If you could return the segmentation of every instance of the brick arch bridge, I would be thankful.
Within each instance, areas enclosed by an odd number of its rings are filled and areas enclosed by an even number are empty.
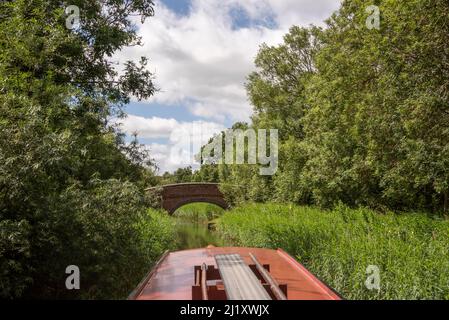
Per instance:
[[[179,184],[173,184],[156,187],[146,190],[159,198],[161,207],[167,211],[171,215],[180,207],[187,204],[197,202],[202,202],[214,204],[226,210],[229,206],[225,200],[223,195],[219,189],[219,184],[215,183],[183,183]]]

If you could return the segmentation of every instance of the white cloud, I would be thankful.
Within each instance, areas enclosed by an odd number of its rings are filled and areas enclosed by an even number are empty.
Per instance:
[[[184,122],[180,122],[172,118],[166,119],[168,118],[153,117],[147,118],[134,115],[129,115],[123,119],[113,119],[112,123],[119,125],[122,131],[130,135],[136,132],[139,137],[148,139],[163,138],[167,138],[176,139],[180,132],[188,131],[197,134],[201,133],[204,135],[212,135],[215,133],[225,129],[225,127],[219,123],[202,121]]]
[[[121,129],[128,134],[137,133],[139,137],[146,138],[161,138],[170,136],[171,132],[179,125],[178,121],[174,119],[168,119],[156,117],[146,118],[133,115],[129,115],[124,119],[116,120],[114,121],[121,124]]]
[[[151,152],[151,156],[156,159],[163,160],[166,156],[168,154],[169,148],[167,144],[150,143],[148,146]]]
[[[306,26],[310,24],[323,25],[323,21],[329,17],[333,12],[339,8],[341,1],[339,0],[265,0],[275,13],[277,22],[280,27],[286,29],[293,25],[299,25]]]
[[[120,60],[137,59],[142,55],[150,57],[150,69],[156,74],[156,84],[162,89],[150,101],[166,104],[184,104],[193,114],[201,117],[221,120],[244,121],[248,120],[252,110],[247,100],[244,84],[249,73],[254,70],[254,59],[260,45],[264,42],[275,44],[280,42],[286,30],[261,27],[234,29],[229,9],[236,6],[237,1],[193,0],[192,9],[188,16],[178,16],[163,5],[157,5],[156,15],[141,26],[139,32],[145,44],[141,47],[133,47],[122,51],[119,56]],[[267,9],[260,5],[254,7],[247,5],[250,15],[256,17]],[[245,0],[241,4],[244,8]]]
[[[183,104],[196,116],[223,121],[227,118],[233,121],[243,121],[248,120],[252,110],[247,100],[244,83],[249,73],[254,70],[254,59],[261,44],[265,42],[273,45],[281,42],[283,36],[292,24],[301,24],[318,23],[336,9],[339,2],[335,0],[230,0],[226,1],[208,0],[193,0],[189,16],[178,16],[162,4],[158,3],[155,17],[147,20],[145,24],[140,26],[139,34],[143,37],[144,47],[134,47],[123,50],[120,54],[120,60],[137,59],[143,55],[150,57],[151,70],[155,72],[157,85],[162,89],[151,101],[166,104]],[[274,29],[258,26],[247,28],[234,29],[232,23],[231,8],[242,7],[250,17],[259,20],[272,15],[280,27]]]
[[[214,125],[212,132],[224,123],[249,120],[252,110],[247,98],[244,86],[247,77],[254,69],[254,59],[261,44],[275,45],[281,42],[284,35],[292,25],[322,24],[323,20],[339,7],[340,0],[192,0],[190,13],[185,16],[177,15],[159,2],[156,9],[156,16],[149,19],[142,25],[136,20],[144,46],[127,48],[118,54],[116,58],[122,62],[126,60],[138,60],[142,55],[150,58],[150,70],[155,73],[157,86],[162,90],[148,101],[165,105],[180,104],[199,119],[209,119]],[[130,133],[137,131],[141,137],[153,138],[172,137],[174,131],[190,124],[178,122],[182,119],[142,118],[130,115],[124,122],[124,130]],[[270,28],[261,25],[238,28],[233,27],[232,9],[243,9],[251,19],[259,21],[274,20],[275,26]],[[171,146],[156,145],[152,144],[153,152],[163,168],[176,168],[174,157],[167,155]]]
[[[167,144],[155,143],[148,144],[152,157],[156,160],[161,172],[172,171],[180,167],[190,166],[197,168],[199,164],[195,159],[195,155],[199,153],[202,146],[206,144],[210,138],[226,129],[223,125],[213,122],[200,121],[186,122],[180,122],[174,119],[168,119],[155,117],[147,118],[131,115],[126,118],[118,120],[113,120],[121,129],[121,130],[129,135],[137,132],[139,138],[149,139],[162,138],[166,139]]]

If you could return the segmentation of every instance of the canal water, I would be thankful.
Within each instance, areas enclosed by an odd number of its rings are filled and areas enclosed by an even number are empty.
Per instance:
[[[197,248],[201,248],[205,247],[209,245],[219,246],[223,246],[223,241],[214,231],[208,230],[207,225],[203,225],[187,223],[181,223],[183,222],[177,224],[177,229],[178,245],[180,250]]]
[[[219,246],[223,246],[224,242],[220,237],[217,232],[209,229],[209,224],[223,213],[222,209],[214,205],[206,204],[196,203],[182,207],[175,212],[177,240],[177,245],[179,250],[202,248],[210,245]]]

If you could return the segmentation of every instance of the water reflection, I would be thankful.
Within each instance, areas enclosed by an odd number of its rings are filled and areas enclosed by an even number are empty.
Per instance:
[[[223,242],[217,234],[212,231],[208,230],[207,224],[199,224],[187,223],[180,221],[177,226],[177,236],[178,246],[180,250],[186,249],[201,248],[205,247],[208,245],[223,246]]]
[[[180,250],[187,249],[202,248],[210,245],[219,246],[223,246],[224,244],[218,234],[213,231],[208,229],[208,223],[219,216],[223,213],[223,209],[215,205],[200,203],[193,204],[190,204],[180,208],[174,215],[177,221],[177,245]]]

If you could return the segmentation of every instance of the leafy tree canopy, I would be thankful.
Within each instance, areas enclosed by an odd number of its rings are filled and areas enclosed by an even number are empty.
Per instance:
[[[144,212],[146,205],[140,188],[153,182],[152,162],[146,150],[135,141],[130,144],[125,143],[124,136],[108,123],[111,116],[122,116],[121,107],[134,96],[140,99],[150,97],[155,91],[151,74],[145,68],[148,59],[143,57],[139,63],[131,61],[125,63],[122,71],[118,72],[112,55],[123,47],[140,44],[133,21],[134,14],[144,19],[153,15],[153,1],[101,0],[75,0],[71,4],[80,8],[80,24],[74,30],[66,27],[66,2],[50,0],[18,0],[0,2],[0,297],[72,297],[77,294],[83,297],[111,297],[123,295],[137,279],[148,262],[139,258],[147,255],[140,251],[139,236],[134,227]],[[72,263],[79,266],[83,276],[84,289],[77,293],[65,289],[65,268]],[[130,271],[128,263],[131,258],[135,263]]]

